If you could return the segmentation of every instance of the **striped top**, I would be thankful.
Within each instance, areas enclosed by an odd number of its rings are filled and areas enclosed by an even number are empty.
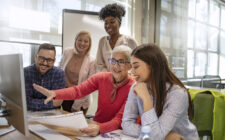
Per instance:
[[[167,135],[170,131],[173,131],[185,137],[186,140],[199,140],[199,139],[196,127],[189,121],[188,114],[188,108],[189,104],[187,91],[177,85],[173,85],[172,87],[167,94],[166,100],[163,109],[163,111],[160,117],[157,116],[155,109],[155,101],[153,97],[151,96],[153,100],[154,108],[146,112],[144,112],[142,100],[137,95],[133,93],[133,87],[137,83],[133,84],[130,90],[127,102],[125,106],[122,123],[123,133],[130,136],[137,137],[138,137],[141,129],[141,125],[137,124],[136,121],[139,114],[141,117],[141,123],[143,126],[146,125],[150,125],[151,129],[151,134],[152,139],[163,140],[164,140]],[[152,94],[152,93],[149,88],[149,93]]]

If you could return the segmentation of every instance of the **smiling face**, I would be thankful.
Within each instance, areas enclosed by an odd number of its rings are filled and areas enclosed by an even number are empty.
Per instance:
[[[75,42],[75,46],[78,53],[82,54],[86,54],[88,51],[90,47],[90,39],[88,34],[82,34],[78,36]]]
[[[120,23],[118,18],[112,17],[113,16],[109,16],[105,18],[104,23],[105,31],[111,36],[117,34],[119,34]]]
[[[111,71],[114,78],[117,83],[118,83],[124,80],[128,75],[128,71],[130,68],[130,63],[118,64],[120,62],[118,61],[123,62],[128,62],[128,59],[124,53],[122,53],[116,52],[118,53],[114,53],[112,56],[112,60],[113,59],[117,61],[116,63],[111,63],[110,66],[110,71]]]
[[[150,66],[146,63],[140,59],[137,58],[133,56],[131,58],[132,71],[131,71],[133,75],[136,79],[137,82],[148,82],[149,84],[150,80],[150,72],[151,74]]]
[[[36,67],[38,72],[42,75],[49,71],[54,66],[55,58],[55,51],[52,50],[42,49],[37,53],[39,54],[35,54],[35,61]]]

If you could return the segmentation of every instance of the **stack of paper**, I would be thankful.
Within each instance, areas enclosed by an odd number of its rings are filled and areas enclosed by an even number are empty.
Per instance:
[[[122,130],[114,130],[114,131],[103,134],[101,134],[95,137],[85,136],[76,136],[76,138],[78,138],[80,140],[113,140],[111,139],[116,140],[138,140],[138,139],[133,137],[127,136],[122,133]]]
[[[71,140],[71,139],[59,133],[58,133],[55,131],[44,126],[39,124],[40,125],[29,125],[29,129],[36,134],[41,137],[45,139],[46,140],[55,140],[53,139],[58,140],[56,139],[65,140]]]
[[[31,116],[33,115],[28,116],[28,118],[29,122],[33,121],[42,123],[52,125],[64,127],[66,128],[79,129],[88,127],[87,121],[86,120],[83,114],[83,112],[79,111],[81,112],[77,112],[66,114],[57,115],[49,116]]]
[[[43,111],[27,111],[27,113],[28,117],[33,116],[39,117],[42,116],[48,116],[59,115],[64,114],[60,111],[55,109],[51,110]]]

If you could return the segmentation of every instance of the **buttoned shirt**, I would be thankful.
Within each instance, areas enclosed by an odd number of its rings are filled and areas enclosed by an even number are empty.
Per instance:
[[[37,84],[46,88],[50,90],[65,88],[65,75],[63,70],[59,68],[55,67],[54,67],[48,71],[48,72],[43,75],[42,75],[37,71],[36,66],[37,65],[33,64],[29,66],[24,68],[25,83],[26,97],[27,105],[27,109],[33,111],[38,111],[54,109],[55,108],[53,105],[53,101],[51,101],[47,104],[44,104],[44,100],[46,99],[46,96],[40,93],[33,88],[33,83]]]

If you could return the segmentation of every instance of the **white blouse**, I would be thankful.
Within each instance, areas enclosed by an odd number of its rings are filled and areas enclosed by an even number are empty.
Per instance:
[[[111,57],[111,53],[113,49],[111,48],[108,38],[108,36],[105,36],[100,39],[97,53],[96,60],[96,72],[105,72],[109,71],[109,66],[108,59]],[[126,45],[132,49],[136,48],[137,46],[137,45],[136,41],[132,38],[128,36],[124,35],[121,35],[118,39],[116,43],[114,48],[120,45]]]

